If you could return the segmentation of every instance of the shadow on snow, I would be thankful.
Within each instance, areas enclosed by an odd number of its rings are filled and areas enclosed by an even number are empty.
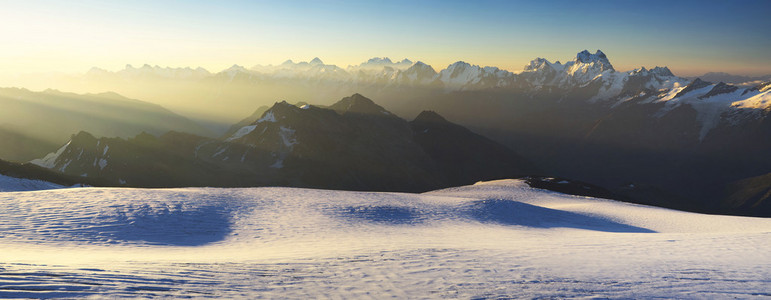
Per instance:
[[[156,245],[183,246],[197,246],[223,240],[232,231],[229,212],[221,206],[211,205],[207,206],[185,207],[181,205],[167,206],[159,208],[146,205],[116,207],[114,212],[107,215],[98,216],[90,228],[77,229],[73,234],[88,238],[96,236],[103,240],[116,241],[140,241]]]
[[[384,224],[396,225],[407,224],[413,224],[422,222],[421,213],[413,208],[393,206],[356,206],[342,209],[342,214],[345,218]]]
[[[644,228],[628,225],[603,218],[536,206],[520,202],[509,200],[489,199],[487,200],[476,201],[467,207],[466,215],[475,220],[486,223],[495,223],[503,225],[516,225],[537,228],[572,228],[607,232],[640,233],[653,233],[654,231]]]

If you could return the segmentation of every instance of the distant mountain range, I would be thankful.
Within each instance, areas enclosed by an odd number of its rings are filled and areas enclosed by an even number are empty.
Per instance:
[[[731,183],[771,172],[771,117],[771,84],[767,82],[748,87],[678,77],[665,67],[642,68],[627,72],[615,71],[606,56],[600,50],[593,54],[583,51],[575,59],[563,64],[537,58],[506,87],[458,91],[392,102],[392,110],[398,114],[409,115],[420,109],[430,108],[457,122],[508,146],[551,174],[598,184],[612,190],[647,199],[643,202],[705,212],[733,212],[771,214],[767,205],[744,206],[725,200]]]
[[[375,58],[361,64],[343,68],[315,59],[309,62],[288,61],[277,66],[232,67],[217,73],[191,68],[131,67],[115,72],[95,69],[77,80],[163,105],[196,121],[204,121],[223,138],[205,138],[199,131],[192,135],[155,131],[129,139],[104,139],[101,133],[78,134],[60,156],[38,162],[74,176],[97,176],[134,186],[167,185],[203,185],[208,182],[238,186],[248,183],[336,188],[417,190],[431,186],[445,186],[470,180],[471,166],[481,164],[485,175],[505,174],[483,161],[465,164],[456,161],[476,152],[464,145],[482,142],[455,144],[445,137],[421,137],[421,130],[433,131],[425,120],[449,119],[464,127],[439,126],[458,135],[472,131],[492,139],[483,152],[499,153],[497,142],[513,150],[512,174],[528,174],[525,159],[544,174],[592,183],[639,202],[703,212],[771,215],[768,198],[762,194],[765,175],[771,172],[771,83],[763,78],[731,78],[721,73],[694,79],[675,76],[667,67],[640,68],[626,72],[616,71],[607,55],[598,50],[593,53],[585,50],[563,64],[536,57],[521,73],[457,62],[439,70],[421,62]],[[358,118],[342,109],[338,100],[356,92],[377,99],[383,111],[367,105],[379,118]],[[346,143],[355,147],[342,152],[356,162],[320,158],[302,145],[342,151],[329,145]],[[116,144],[109,149],[127,149],[125,157],[114,161],[96,154],[107,144]],[[139,172],[142,168],[169,175],[142,179]],[[371,138],[362,127],[394,139],[389,141]],[[179,173],[164,173],[183,165],[196,166]],[[225,181],[193,181],[202,178],[215,179],[213,174],[221,174]],[[269,118],[283,112],[292,122]],[[373,174],[402,174],[386,180]],[[279,98],[301,105],[274,104]],[[323,177],[340,179],[335,182],[313,181]],[[364,166],[377,171],[371,174],[357,168]],[[92,156],[74,160],[81,152]],[[144,153],[139,163],[133,153]],[[112,171],[125,163],[127,170]],[[448,146],[458,152],[442,153]]]
[[[695,77],[686,77],[692,80],[698,78],[706,81],[717,82],[722,82],[736,85],[747,86],[752,86],[756,85],[760,83],[771,81],[771,74],[766,75],[762,76],[754,76],[736,75],[723,72],[708,72],[703,75]]]
[[[0,141],[0,158],[20,162],[28,161],[42,156],[66,142],[72,134],[82,130],[87,130],[99,136],[118,137],[128,137],[143,132],[159,134],[172,130],[208,135],[212,135],[211,131],[198,124],[157,105],[124,97],[114,93],[86,94],[67,93],[54,90],[48,90],[41,92],[33,92],[25,89],[9,88],[0,88]]]
[[[694,90],[684,90],[694,79],[676,77],[667,67],[641,68],[626,72],[616,71],[605,54],[599,50],[593,53],[584,50],[566,63],[554,62],[541,58],[534,59],[518,74],[494,67],[483,67],[460,61],[438,71],[426,64],[405,59],[395,63],[387,58],[374,58],[359,65],[344,68],[326,64],[317,58],[309,62],[294,62],[290,60],[279,65],[257,66],[248,69],[237,65],[217,73],[211,73],[201,68],[168,68],[145,65],[139,68],[128,66],[116,73],[94,68],[81,79],[87,82],[139,98],[152,101],[197,118],[206,113],[230,119],[227,125],[242,117],[241,107],[247,106],[268,105],[278,99],[293,99],[310,103],[331,104],[330,99],[337,99],[357,92],[377,98],[385,107],[408,117],[415,116],[420,110],[405,111],[395,102],[442,97],[449,93],[497,90],[529,94],[562,93],[561,97],[571,97],[578,89],[586,94],[581,97],[590,102],[602,101],[614,105],[629,101],[650,103],[667,102],[670,107],[678,106],[692,98],[711,98],[700,112],[709,128],[714,121],[713,116],[732,108],[767,107],[761,86],[769,77],[745,78],[717,73],[709,73],[699,80],[711,83],[693,97],[682,97]],[[187,102],[171,101],[169,95],[190,98]],[[194,112],[197,103],[211,106],[203,111]],[[734,86],[743,89],[737,94],[730,94]],[[716,86],[722,82],[730,86],[726,90]],[[740,82],[741,86],[731,85]]]

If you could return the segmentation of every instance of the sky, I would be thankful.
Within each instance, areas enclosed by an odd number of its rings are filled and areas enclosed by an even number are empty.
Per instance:
[[[747,75],[771,75],[771,1],[593,1],[399,1],[175,1],[108,1],[80,0],[58,1],[2,1],[0,35],[4,44],[0,49],[1,73],[84,72],[93,67],[119,71],[127,64],[138,66],[145,64],[175,67],[203,67],[215,73],[236,64],[248,67],[258,64],[278,64],[286,60],[308,61],[318,56],[326,63],[343,67],[358,64],[372,57],[419,60],[441,69],[458,60],[484,66],[495,66],[516,72],[536,57],[562,61],[572,60],[580,50],[603,50],[617,70],[624,71],[640,67],[668,66],[676,75],[691,76],[716,71]]]

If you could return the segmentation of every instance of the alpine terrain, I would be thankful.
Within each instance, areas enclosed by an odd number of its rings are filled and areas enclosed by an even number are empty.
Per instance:
[[[115,186],[159,187],[186,186],[288,186],[354,190],[405,191],[422,191],[500,178],[514,178],[539,172],[530,162],[503,146],[446,120],[434,112],[426,111],[409,123],[359,94],[355,94],[327,107],[304,104],[300,107],[281,101],[263,112],[259,118],[218,139],[204,137],[172,131],[158,136],[144,133],[128,139],[114,138],[98,138],[86,132],[77,133],[63,147],[32,163],[69,175],[107,182]]]

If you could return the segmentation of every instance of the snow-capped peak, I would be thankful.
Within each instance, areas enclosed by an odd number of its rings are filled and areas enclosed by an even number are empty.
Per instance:
[[[559,80],[559,85],[562,86],[583,85],[593,80],[598,76],[606,72],[615,72],[615,71],[604,53],[599,50],[593,55],[586,50],[579,52],[574,60],[565,64],[565,72],[564,77]]]
[[[440,71],[439,76],[439,80],[443,82],[448,89],[457,90],[468,84],[473,84],[478,82],[481,80],[482,70],[479,66],[470,64],[463,61],[459,61],[450,65],[445,69]]]
[[[237,74],[242,73],[250,73],[250,71],[244,67],[236,64],[235,64],[229,68],[222,71],[221,73],[226,74],[232,80]]]
[[[436,77],[437,73],[431,66],[424,63],[419,60],[407,69],[399,72],[396,77],[397,82],[401,83],[418,84],[427,84],[433,82],[435,77]]]
[[[524,71],[534,71],[541,70],[545,68],[553,68],[551,63],[546,59],[540,57],[533,60],[527,65],[524,67]]]
[[[235,64],[233,65],[227,69],[223,70],[223,72],[248,72],[248,71],[245,67]]]
[[[406,58],[396,64],[405,65],[412,65],[413,63],[412,61]]]
[[[368,64],[374,64],[389,65],[394,63],[387,57],[379,58],[381,57],[375,57],[370,59],[365,63]]]
[[[669,67],[661,67],[657,66],[650,70],[651,73],[661,76],[674,76],[674,74],[667,68]]]
[[[323,65],[324,63],[317,57],[316,57],[310,61],[309,64],[314,65]]]
[[[405,58],[401,61],[397,62],[392,61],[389,57],[374,57],[365,62],[358,65],[352,66],[348,66],[348,70],[353,72],[364,71],[371,73],[373,71],[378,72],[382,72],[391,73],[394,69],[399,70],[404,70],[408,68],[414,64],[410,60]]]
[[[515,76],[513,73],[491,66],[481,67],[478,65],[472,65],[463,61],[459,61],[450,65],[445,69],[439,72],[438,79],[444,84],[446,89],[451,90],[461,90],[470,88],[491,87],[500,87],[510,85]]]
[[[576,65],[580,63],[583,64],[589,64],[596,65],[600,67],[601,71],[613,70],[613,67],[609,61],[607,57],[601,50],[597,50],[596,53],[592,54],[587,50],[583,50],[577,54],[576,58],[574,61]]]
[[[157,65],[153,66],[145,64],[141,67],[137,68],[130,64],[126,64],[125,68],[116,72],[112,72],[96,68],[92,68],[87,74],[91,76],[114,75],[129,79],[142,78],[149,78],[156,77],[174,79],[188,79],[193,78],[197,79],[212,75],[209,71],[200,67],[195,68],[185,67],[176,68],[172,67],[161,67]]]

